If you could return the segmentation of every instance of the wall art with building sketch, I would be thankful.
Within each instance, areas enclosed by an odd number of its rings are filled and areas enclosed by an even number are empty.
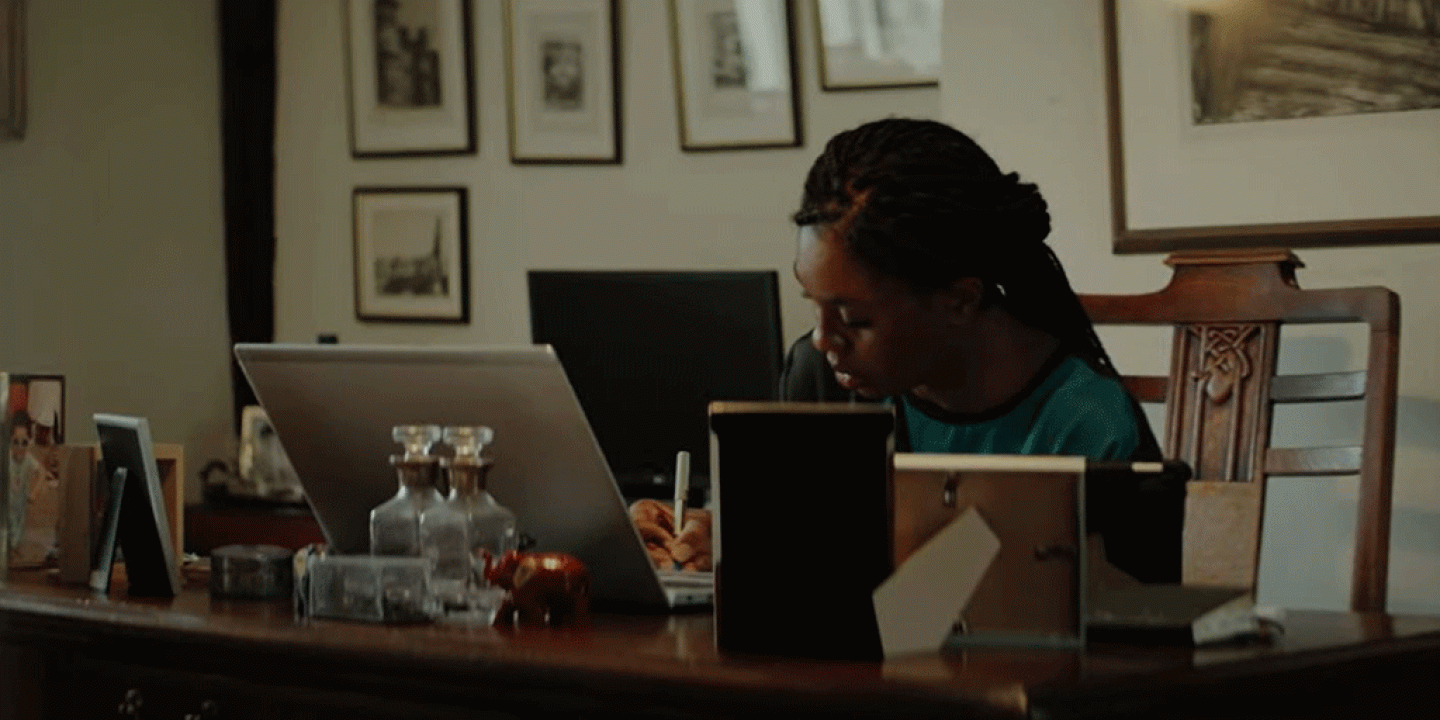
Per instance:
[[[356,157],[474,154],[476,145],[472,69],[471,1],[467,0],[347,0],[347,16],[352,154]]]
[[[467,194],[465,188],[357,188],[354,193],[355,273],[356,314],[359,319],[373,321],[451,322],[464,323],[469,321],[466,233]]]

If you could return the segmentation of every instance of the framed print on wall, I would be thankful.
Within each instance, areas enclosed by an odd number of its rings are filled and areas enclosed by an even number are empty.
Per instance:
[[[505,25],[511,161],[515,163],[588,164],[616,164],[621,162],[621,73],[618,4],[613,0],[506,0]]]
[[[941,23],[944,0],[812,0],[815,11],[821,88],[828,91],[937,86],[941,55]]]
[[[472,154],[476,151],[474,99],[472,72],[471,0],[347,0],[348,55],[351,141],[353,157],[415,156]]]
[[[24,43],[25,37],[24,0],[0,0],[0,139],[19,139],[23,137],[25,126],[25,61]]]
[[[446,323],[469,323],[469,304],[467,216],[467,190],[462,187],[391,188],[385,187],[361,187],[354,190],[354,265],[356,316],[363,321]]]
[[[1440,22],[1421,11],[1434,2],[1363,0],[1342,4],[1289,0],[1259,0],[1249,3],[1162,3],[1145,0],[1107,0],[1103,3],[1107,72],[1112,208],[1115,252],[1147,252],[1230,247],[1301,247],[1440,242],[1440,146],[1435,137],[1440,114]]]
[[[797,147],[803,143],[794,46],[794,22],[790,3],[785,0],[670,0],[672,43],[681,148],[686,151]]]

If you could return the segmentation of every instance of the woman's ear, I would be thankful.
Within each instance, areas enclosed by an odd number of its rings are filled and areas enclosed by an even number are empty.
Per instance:
[[[939,299],[954,322],[962,322],[974,317],[982,305],[985,288],[984,282],[980,278],[974,277],[962,277],[953,281],[950,285],[939,292]]]

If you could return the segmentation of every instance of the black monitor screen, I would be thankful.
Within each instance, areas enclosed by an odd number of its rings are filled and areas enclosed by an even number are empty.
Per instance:
[[[624,493],[631,496],[658,495],[669,486],[678,449],[691,452],[692,488],[706,488],[709,465],[708,403],[717,400],[775,400],[783,354],[777,271],[530,271],[528,281],[533,342],[553,345],[602,449]]]

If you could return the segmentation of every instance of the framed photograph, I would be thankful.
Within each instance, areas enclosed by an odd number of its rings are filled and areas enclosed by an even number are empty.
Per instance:
[[[303,490],[292,466],[264,409],[257,405],[243,407],[238,458],[238,471],[245,496],[267,500],[292,503],[303,502]]]
[[[476,152],[471,0],[347,0],[348,60],[352,155],[356,157],[415,156],[472,154]]]
[[[1107,69],[1112,207],[1115,252],[1148,252],[1227,247],[1299,247],[1440,242],[1439,144],[1434,133],[1440,122],[1440,10],[1434,2],[1259,0],[1249,3],[1161,3],[1142,0],[1105,0],[1103,6]]]
[[[363,321],[450,323],[469,323],[469,305],[467,235],[467,190],[462,187],[414,188],[361,188],[354,190],[354,260],[356,316]]]
[[[620,22],[616,0],[506,0],[505,17],[510,154],[515,164],[619,164],[622,156]]]
[[[790,3],[785,0],[671,0],[672,42],[681,148],[687,151],[799,147],[803,141],[794,47],[794,21]]]
[[[8,453],[4,469],[0,474],[4,479],[6,513],[4,521],[8,532],[8,562],[10,567],[37,567],[54,566],[58,561],[58,527],[61,499],[60,449],[65,437],[65,402],[63,375],[0,373],[4,386],[4,415],[0,422],[8,441]]]
[[[24,0],[0,0],[0,139],[19,139],[23,137],[25,126],[25,41]]]
[[[828,91],[937,86],[941,55],[941,25],[943,0],[812,0],[815,11],[821,88]]]

